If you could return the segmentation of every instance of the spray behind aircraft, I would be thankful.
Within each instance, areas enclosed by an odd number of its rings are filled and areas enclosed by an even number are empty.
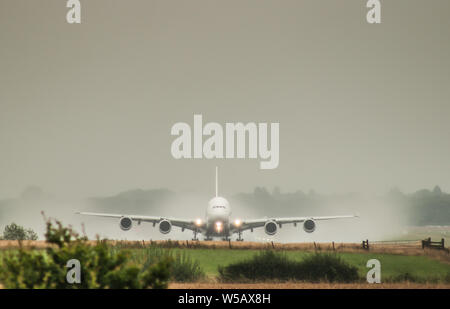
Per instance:
[[[211,240],[214,238],[221,238],[227,241],[234,233],[238,236],[237,240],[242,242],[242,232],[250,230],[252,233],[255,228],[264,228],[266,235],[275,235],[278,229],[287,224],[292,224],[296,227],[299,223],[303,225],[303,230],[308,233],[313,233],[316,229],[316,221],[350,218],[355,218],[355,215],[330,216],[308,217],[263,218],[259,219],[249,219],[231,218],[231,208],[229,203],[226,198],[219,196],[218,175],[218,169],[216,166],[215,185],[215,196],[208,203],[204,219],[199,218],[193,219],[185,219],[169,217],[155,216],[147,216],[120,214],[97,213],[87,212],[77,212],[81,215],[115,218],[119,220],[119,226],[123,231],[127,231],[131,229],[134,223],[140,224],[144,222],[152,223],[154,227],[158,224],[159,230],[162,234],[167,234],[171,232],[173,226],[186,230],[191,230],[194,234],[193,240],[198,240],[198,234],[203,234],[205,240]]]

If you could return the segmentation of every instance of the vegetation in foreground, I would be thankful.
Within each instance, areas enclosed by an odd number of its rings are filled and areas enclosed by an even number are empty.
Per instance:
[[[87,244],[87,238],[81,237],[70,228],[64,228],[60,222],[56,221],[56,227],[52,221],[47,220],[46,242],[55,245],[46,249],[45,254],[39,251],[21,248],[17,251],[7,252],[0,261],[0,283],[6,288],[54,288],[58,289],[71,288],[94,288],[98,289],[107,288],[119,289],[124,288],[167,288],[170,277],[170,269],[172,262],[170,258],[165,257],[151,263],[147,263],[144,267],[128,263],[129,254],[128,250],[112,251],[106,243],[99,241],[94,245]],[[81,268],[81,279],[79,283],[68,283],[66,278],[68,270],[66,266],[68,262],[74,259],[79,260]]]
[[[206,278],[206,275],[203,269],[200,265],[198,261],[193,259],[186,251],[178,250],[177,251],[158,247],[146,247],[146,248],[134,251],[131,260],[137,264],[142,263],[144,269],[151,265],[152,261],[159,260],[169,259],[172,261],[170,273],[170,277],[171,281],[180,282],[196,282]]]
[[[364,280],[369,269],[366,266],[368,259],[378,259],[381,263],[381,270],[382,282],[400,282],[400,278],[409,278],[415,282],[422,283],[450,283],[450,263],[441,261],[427,255],[410,255],[394,254],[357,250],[349,252],[339,252],[335,253],[345,262],[356,267],[360,278]],[[189,257],[192,261],[197,262],[205,273],[206,277],[213,280],[219,276],[218,270],[219,266],[223,267],[243,261],[251,259],[262,250],[240,249],[208,249],[170,248],[171,254],[183,254]],[[291,259],[297,261],[301,261],[314,254],[313,252],[302,250],[278,250]],[[143,249],[135,249],[131,250],[137,263],[143,263],[146,257],[142,254]]]
[[[127,258],[123,265],[136,267],[140,269],[139,275],[160,260],[171,259],[168,282],[191,283],[204,283],[213,282],[220,278],[219,268],[223,269],[230,265],[252,260],[255,255],[261,254],[262,249],[232,249],[221,247],[207,248],[192,246],[168,246],[153,242],[112,242],[100,241],[108,250],[107,254],[114,255],[125,254]],[[358,278],[355,284],[363,284],[368,270],[366,264],[369,259],[378,259],[381,263],[381,278],[384,284],[408,284],[412,282],[419,284],[450,284],[450,264],[446,255],[438,259],[422,250],[416,250],[412,247],[404,248],[398,253],[396,249],[391,252],[391,246],[385,250],[364,251],[360,250],[340,251],[317,250],[317,252],[330,252],[349,265],[357,268]],[[42,255],[44,260],[49,259],[47,250],[49,246],[37,246],[40,250],[23,249],[32,247],[35,243],[29,243],[21,249],[13,249],[8,247],[4,250],[0,250],[0,264],[6,257],[14,254],[18,255],[21,250],[31,253]],[[292,261],[301,262],[314,255],[313,251],[301,249],[309,244],[300,248],[280,249],[274,250]],[[275,282],[299,282],[297,278],[283,281],[285,279],[266,279]],[[89,241],[90,246],[96,247],[99,241]],[[327,279],[323,279],[320,284],[324,284],[330,281],[327,275]]]
[[[332,282],[354,282],[360,279],[357,268],[344,261],[336,254],[328,254],[318,253],[305,257],[302,261],[298,261],[288,258],[285,253],[268,250],[254,255],[253,258],[218,268],[219,274],[219,280],[227,282],[258,281],[278,280],[285,281]]]

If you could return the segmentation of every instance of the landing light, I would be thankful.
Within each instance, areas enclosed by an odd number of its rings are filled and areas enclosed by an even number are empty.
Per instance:
[[[234,225],[237,227],[239,227],[242,223],[243,222],[239,219],[237,219],[234,221]]]
[[[214,224],[216,225],[216,230],[217,232],[221,232],[222,228],[222,222],[218,221]]]
[[[202,220],[200,219],[196,219],[195,223],[196,225],[197,226],[201,226],[202,224]]]

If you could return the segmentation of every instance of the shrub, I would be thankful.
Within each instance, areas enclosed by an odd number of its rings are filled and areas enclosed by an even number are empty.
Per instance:
[[[31,229],[25,229],[24,227],[20,226],[15,223],[11,223],[11,224],[6,226],[4,230],[3,235],[0,239],[9,240],[37,240],[38,238],[37,234]]]
[[[185,251],[175,251],[159,247],[150,247],[143,250],[144,258],[144,265],[143,269],[145,269],[150,265],[154,263],[163,259],[168,259],[172,260],[172,263],[170,273],[171,280],[179,282],[192,282],[197,281],[204,278],[205,274],[198,262],[193,260]]]
[[[307,257],[301,262],[301,266],[303,269],[303,280],[314,281],[323,281],[321,280],[332,282],[348,282],[357,281],[359,278],[357,268],[342,260],[338,255],[332,254],[315,254]]]
[[[292,271],[295,266],[295,263],[287,258],[284,253],[279,253],[269,250],[257,253],[252,259],[242,261],[223,267],[219,266],[218,270],[220,279],[224,281],[246,281],[263,280],[274,279],[287,280],[292,278]]]
[[[56,221],[56,228],[50,220],[47,223],[46,242],[55,245],[42,252],[20,248],[17,252],[10,252],[4,256],[0,262],[0,282],[7,288],[55,288],[59,289],[68,288],[166,288],[170,277],[170,270],[172,262],[169,258],[163,258],[143,269],[128,262],[130,253],[126,250],[114,251],[109,248],[106,243],[98,240],[95,245],[88,245],[86,237],[81,237],[69,227],[64,227],[60,222]],[[65,264],[72,259],[77,259],[81,266],[81,284],[69,284],[66,280],[67,269]]]
[[[174,263],[173,262],[172,275],[174,280],[180,282],[190,282],[197,281],[205,277],[205,274],[203,270],[200,266],[197,261],[193,261],[190,256],[186,254],[183,250],[182,252],[177,252],[174,254],[172,256]]]
[[[277,280],[285,281],[290,280],[308,281],[317,282],[321,281],[336,282],[351,282],[359,279],[357,268],[346,263],[339,256],[331,254],[314,254],[301,261],[295,261],[290,259],[283,253],[268,250],[256,254],[252,259],[239,262],[223,267],[219,267],[219,279],[223,281],[254,281]]]

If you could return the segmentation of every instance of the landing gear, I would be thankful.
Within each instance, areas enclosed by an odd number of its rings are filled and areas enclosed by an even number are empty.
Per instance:
[[[203,240],[208,241],[212,241],[213,239],[214,238],[207,237]]]
[[[239,237],[235,240],[238,241],[243,241],[242,234],[242,233],[240,230],[238,233]]]
[[[199,239],[197,237],[197,232],[195,229],[194,234],[194,238],[191,240],[195,241],[198,241]]]

